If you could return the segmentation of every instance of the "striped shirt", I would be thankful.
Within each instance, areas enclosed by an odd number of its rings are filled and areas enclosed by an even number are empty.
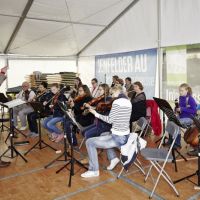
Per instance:
[[[98,113],[95,114],[95,118],[96,117],[110,124],[112,124],[111,132],[114,134],[122,136],[122,135],[126,135],[130,133],[130,127],[129,129],[130,122],[130,118],[132,109],[132,105],[130,101],[128,99],[124,98],[121,98],[117,99],[113,102],[111,111],[110,112],[109,116],[102,115]]]

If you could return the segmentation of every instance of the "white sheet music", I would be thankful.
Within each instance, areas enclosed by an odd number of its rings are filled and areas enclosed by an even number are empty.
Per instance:
[[[13,108],[17,106],[22,105],[26,103],[27,102],[20,99],[17,99],[10,101],[6,103],[3,104],[5,105],[9,108]]]

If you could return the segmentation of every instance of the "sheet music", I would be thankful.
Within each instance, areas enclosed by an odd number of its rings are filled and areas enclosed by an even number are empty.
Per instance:
[[[76,126],[81,130],[81,127],[80,126],[76,121],[71,111],[70,110],[66,111],[66,112]]]
[[[27,102],[20,99],[17,99],[10,101],[6,103],[3,104],[9,108],[13,108],[17,106],[22,105],[26,103]]]

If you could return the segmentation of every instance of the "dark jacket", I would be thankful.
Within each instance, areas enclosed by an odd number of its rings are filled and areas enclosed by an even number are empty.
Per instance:
[[[76,121],[84,127],[93,124],[94,120],[94,115],[90,113],[86,115],[83,115],[83,111],[85,111],[80,108],[84,105],[83,104],[88,102],[92,100],[92,97],[84,97],[83,99],[77,102],[76,101],[73,108],[74,112]]]
[[[146,117],[146,97],[144,92],[143,92],[139,94],[138,95],[134,94],[131,99],[132,107],[131,120],[129,121],[133,122],[136,121],[141,117]]]
[[[64,113],[60,107],[58,103],[59,102],[66,102],[67,100],[64,94],[61,93],[58,97],[57,103],[54,104],[53,109],[53,117],[63,117],[64,115]]]

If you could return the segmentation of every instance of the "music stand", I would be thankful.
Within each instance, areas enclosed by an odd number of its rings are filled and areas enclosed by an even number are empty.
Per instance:
[[[19,151],[15,148],[13,139],[14,135],[14,129],[13,114],[13,108],[10,108],[8,106],[4,105],[6,107],[10,109],[9,110],[10,118],[9,116],[10,121],[9,119],[10,123],[10,129],[9,127],[10,133],[9,132],[10,138],[10,145],[9,145],[7,150],[0,156],[0,160],[10,149],[11,153],[11,156],[8,158],[13,158],[15,157],[14,154],[15,151],[17,157],[18,155],[26,162],[28,162]]]
[[[170,122],[171,121],[174,122],[176,125],[182,128],[187,128],[183,126],[175,114],[173,110],[170,105],[166,100],[154,97],[153,98],[157,104],[158,106],[168,118]],[[172,154],[174,159],[175,169],[176,173],[177,171],[176,159],[174,151],[176,151],[180,157],[181,156],[186,162],[188,160],[176,149],[178,148],[172,148]]]
[[[200,134],[198,136],[199,141],[198,144],[198,168],[196,172],[192,174],[182,178],[175,181],[174,180],[174,184],[178,183],[184,180],[187,180],[191,182],[197,186],[193,187],[195,188],[193,189],[200,190]],[[193,117],[192,118],[194,122],[194,123],[199,131],[200,132],[200,122],[197,118]],[[196,175],[197,175],[197,184],[195,183],[188,178],[190,178]]]
[[[45,109],[43,105],[41,104],[43,103],[37,102],[30,102],[30,104],[33,108],[36,113],[37,113],[38,119],[38,130],[39,138],[38,142],[37,142],[23,155],[26,155],[32,150],[35,148],[37,148],[41,150],[42,149],[48,147],[54,150],[55,151],[56,151],[58,150],[54,148],[42,140],[41,129],[41,122],[40,124],[42,113],[45,113]],[[42,146],[43,145],[45,146]],[[40,147],[37,147],[38,146]]]
[[[79,126],[73,116],[66,110],[66,106],[61,102],[58,102],[58,104],[64,113],[65,117],[64,122],[65,124],[65,120],[70,120],[71,124],[70,126],[71,130],[70,139],[71,152],[70,155],[67,151],[67,135],[66,131],[64,131],[64,152],[58,157],[47,165],[44,167],[46,168],[52,164],[56,161],[68,161],[67,163],[58,170],[55,172],[58,173],[68,166],[69,164],[70,166],[70,174],[69,178],[68,187],[71,187],[72,176],[74,175],[74,163],[76,163],[80,166],[87,170],[89,169],[81,163],[81,162],[74,158],[73,138],[73,134],[76,134],[77,130]],[[59,160],[63,155],[65,159],[63,160]],[[71,158],[67,160],[67,156]],[[65,128],[63,129],[65,130]]]
[[[0,126],[1,132],[3,132],[5,127],[8,131],[9,129],[9,127],[8,127],[3,123],[8,122],[9,122],[9,118],[4,118],[4,113],[5,115],[4,108],[5,106],[1,104],[4,103],[8,102],[8,98],[2,93],[0,93],[0,100],[1,112],[2,116],[1,114],[1,120],[0,118],[1,122],[1,128]]]

